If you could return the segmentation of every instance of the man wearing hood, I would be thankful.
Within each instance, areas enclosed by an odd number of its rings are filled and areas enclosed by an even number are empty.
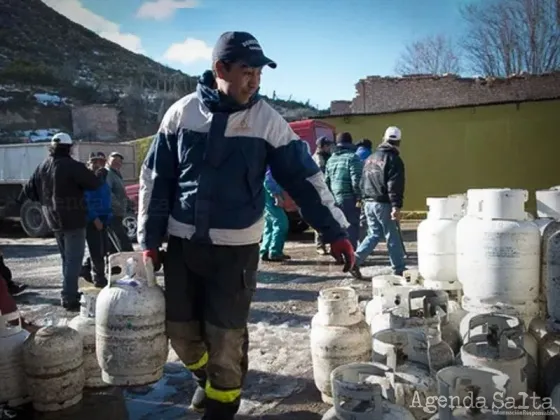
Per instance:
[[[362,162],[366,162],[365,161],[372,153],[372,142],[368,139],[362,139],[361,141],[356,144],[357,148],[356,153]]]
[[[382,142],[371,156],[366,160],[363,171],[361,185],[365,213],[368,225],[368,233],[366,237],[360,244],[356,252],[356,263],[350,274],[361,280],[360,266],[373,251],[381,239],[385,237],[393,271],[395,275],[402,275],[405,268],[405,257],[399,230],[397,224],[400,218],[400,212],[403,205],[403,200],[405,185],[405,168],[399,152],[401,137],[401,130],[397,127],[391,126],[386,129]]]
[[[362,163],[355,153],[356,149],[352,142],[352,138],[351,134],[347,132],[337,134],[336,149],[328,161],[326,166],[325,177],[326,182],[333,194],[337,205],[341,208],[350,224],[348,228],[349,239],[355,249],[359,238],[359,221],[360,211],[358,204],[361,198],[360,183],[362,171]]]
[[[228,32],[221,35],[213,51],[213,69],[202,74],[195,92],[180,99],[167,111],[143,164],[140,179],[138,227],[138,238],[146,260],[157,262],[159,248],[167,232],[169,236],[164,268],[167,330],[172,346],[198,383],[191,405],[192,409],[204,412],[203,420],[232,420],[239,407],[242,384],[248,368],[248,340],[247,321],[252,297],[256,287],[256,276],[259,260],[259,243],[263,231],[264,181],[268,165],[275,180],[296,202],[304,219],[330,243],[333,254],[346,262],[344,269],[349,270],[353,264],[354,253],[346,232],[348,223],[325,184],[323,176],[307,150],[306,143],[298,138],[284,118],[258,95],[262,67],[276,68],[276,64],[265,56],[257,40],[247,32]]]
[[[365,162],[367,158],[371,155],[372,151],[372,142],[368,139],[362,139],[357,143],[357,147],[356,154],[362,162]],[[359,233],[359,243],[361,243],[367,234],[367,222],[363,206],[362,206],[360,210]]]

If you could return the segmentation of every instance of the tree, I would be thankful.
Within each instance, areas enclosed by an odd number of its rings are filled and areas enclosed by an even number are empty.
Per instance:
[[[404,75],[411,74],[442,74],[449,73],[458,74],[461,68],[459,57],[455,54],[453,44],[450,39],[442,35],[430,36],[406,46],[405,50],[401,55],[396,65],[395,70],[398,74]]]
[[[535,74],[541,74],[560,69],[560,0],[491,0],[478,4],[469,4],[460,10],[467,24],[467,34],[462,43],[464,54],[470,63],[471,71],[487,76],[501,77],[524,72]]]

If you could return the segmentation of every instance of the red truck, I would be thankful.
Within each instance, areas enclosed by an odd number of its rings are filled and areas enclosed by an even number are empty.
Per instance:
[[[311,155],[316,151],[316,139],[322,136],[325,136],[333,141],[335,140],[335,127],[325,122],[319,120],[307,119],[309,120],[296,121],[289,124],[294,131],[300,138],[308,143]],[[285,204],[284,208],[288,216],[290,224],[290,231],[296,233],[302,233],[309,227],[302,218],[296,205],[286,192],[285,194]],[[138,194],[139,184],[134,184],[126,187],[127,194],[132,201],[137,205],[138,201]]]

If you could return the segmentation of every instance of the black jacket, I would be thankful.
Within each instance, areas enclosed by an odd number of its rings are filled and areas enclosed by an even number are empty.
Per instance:
[[[402,208],[405,188],[405,170],[404,163],[399,154],[398,149],[383,142],[365,162],[361,182],[361,187],[363,199],[384,203],[390,203],[392,207]]]
[[[55,231],[85,228],[87,221],[87,210],[84,198],[84,191],[98,189],[103,181],[99,178],[82,163],[67,155],[58,155],[56,153],[52,156],[48,156],[36,169],[23,190],[23,195],[29,199],[41,203],[44,216],[51,230]]]

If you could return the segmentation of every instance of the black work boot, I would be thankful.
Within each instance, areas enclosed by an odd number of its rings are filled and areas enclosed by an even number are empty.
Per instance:
[[[203,413],[205,409],[206,396],[205,389],[206,377],[206,373],[204,369],[200,369],[193,372],[193,378],[197,381],[197,386],[193,395],[189,409],[198,413]]]
[[[210,399],[206,399],[206,405],[205,412],[201,420],[234,420],[235,416],[239,409],[240,404],[240,400],[230,403],[224,403]]]

